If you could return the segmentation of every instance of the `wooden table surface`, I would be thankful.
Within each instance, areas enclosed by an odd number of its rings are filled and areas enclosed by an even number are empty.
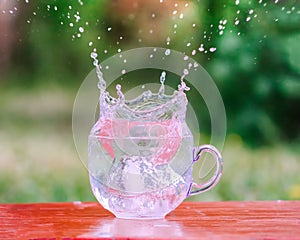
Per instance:
[[[156,220],[125,220],[116,218],[97,203],[72,202],[70,203],[47,203],[25,204],[0,204],[0,239],[63,239],[67,240],[74,239],[300,239],[300,201],[263,201],[261,202],[197,202],[199,203],[186,202],[181,205],[164,219]]]

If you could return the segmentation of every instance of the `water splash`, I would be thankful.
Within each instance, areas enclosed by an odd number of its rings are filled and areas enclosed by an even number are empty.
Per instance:
[[[164,85],[166,77],[166,72],[164,71],[161,73],[160,80],[161,85],[159,91],[159,95],[163,95],[165,91],[165,86]]]
[[[106,82],[103,77],[103,74],[101,65],[99,65],[98,58],[97,60],[98,54],[96,52],[92,52],[90,55],[91,57],[94,61],[93,60],[93,64],[96,68],[96,71],[99,82],[98,83],[98,87],[100,90],[102,92],[106,90]]]

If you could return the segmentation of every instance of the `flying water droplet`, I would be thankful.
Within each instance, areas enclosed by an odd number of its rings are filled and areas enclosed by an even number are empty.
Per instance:
[[[202,52],[204,51],[204,45],[202,43],[198,49],[201,53]]]

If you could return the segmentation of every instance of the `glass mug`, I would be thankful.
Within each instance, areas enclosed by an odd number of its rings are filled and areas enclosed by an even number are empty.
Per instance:
[[[210,189],[218,182],[222,174],[222,157],[218,150],[210,145],[204,145],[194,148],[192,134],[185,121],[187,100],[184,92],[176,92],[171,96],[162,98],[155,94],[126,102],[126,105],[113,103],[109,107],[109,112],[100,112],[100,117],[92,129],[89,136],[88,163],[90,181],[94,195],[101,205],[119,218],[134,219],[150,219],[163,218],[189,196],[201,193]],[[192,177],[193,164],[200,159],[201,154],[205,152],[211,153],[216,161],[215,173],[206,183],[200,184],[194,183]]]

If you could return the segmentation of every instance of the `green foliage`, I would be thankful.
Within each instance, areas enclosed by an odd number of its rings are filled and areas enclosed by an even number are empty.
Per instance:
[[[235,1],[215,0],[197,0],[193,1],[197,10],[186,15],[186,24],[178,25],[178,31],[175,39],[171,41],[171,47],[177,50],[189,52],[185,44],[192,39],[196,45],[203,43],[205,47],[217,47],[217,52],[198,53],[194,56],[208,71],[216,82],[224,101],[228,119],[228,132],[239,134],[245,141],[254,146],[274,143],[280,141],[296,140],[300,134],[300,73],[299,56],[300,26],[299,1],[280,1],[276,4],[272,1],[242,1],[236,6]],[[21,32],[21,41],[17,43],[14,49],[11,67],[6,74],[6,85],[30,86],[53,82],[76,88],[92,68],[92,62],[89,55],[93,48],[98,48],[100,61],[116,53],[116,49],[121,47],[116,43],[122,29],[118,28],[124,23],[116,23],[116,13],[110,11],[108,0],[88,1],[82,5],[77,1],[45,1],[27,4],[21,2],[22,13],[19,17],[17,31]],[[204,117],[202,130],[209,132],[210,126],[209,114]],[[219,26],[221,20],[228,21],[222,35]],[[193,102],[199,112],[206,111],[205,107]],[[191,32],[190,25],[194,22],[199,23],[199,27]],[[135,47],[124,41],[122,49]],[[107,28],[115,23],[116,27],[108,33]],[[84,32],[78,37],[80,25],[84,27]],[[75,15],[79,15],[80,19],[77,23]],[[108,50],[108,54],[103,54],[104,49]],[[245,20],[250,16],[250,21]],[[89,46],[91,40],[93,45]],[[239,23],[235,24],[237,19]]]

